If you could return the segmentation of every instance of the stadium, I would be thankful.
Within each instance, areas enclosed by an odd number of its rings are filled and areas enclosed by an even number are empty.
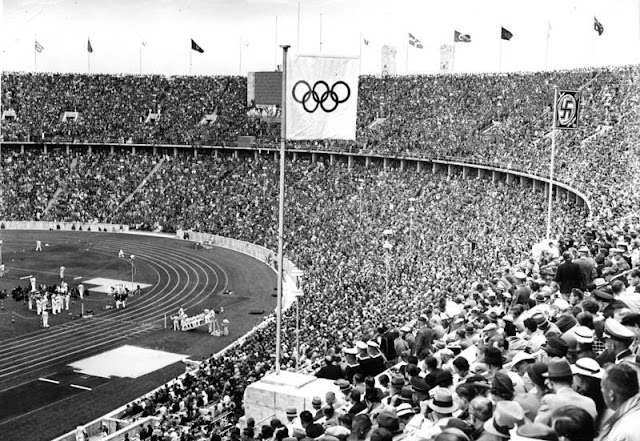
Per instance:
[[[635,420],[640,414],[640,66],[635,58],[613,65],[501,71],[517,29],[501,27],[500,67],[481,72],[453,70],[475,36],[454,32],[454,51],[442,47],[438,72],[422,72],[417,58],[424,45],[412,32],[406,44],[406,71],[389,71],[399,60],[357,73],[347,96],[338,88],[319,93],[314,86],[297,102],[318,101],[309,118],[353,105],[353,139],[333,135],[282,137],[297,127],[284,103],[297,99],[285,77],[294,73],[285,62],[271,70],[242,71],[242,41],[239,74],[90,73],[82,73],[4,70],[1,77],[0,296],[0,432],[3,440],[286,440],[458,441],[515,439],[572,440],[640,439]],[[565,109],[561,97],[577,92],[570,130],[560,130]],[[588,31],[598,38],[610,31],[607,20],[590,19]],[[190,58],[209,54],[203,40],[190,38]],[[36,60],[51,47],[37,36],[33,54]],[[85,42],[88,60],[99,50],[95,40]],[[279,202],[283,175],[287,185],[282,206]],[[369,44],[360,34],[360,59]],[[327,99],[334,100],[335,109],[322,107]]]

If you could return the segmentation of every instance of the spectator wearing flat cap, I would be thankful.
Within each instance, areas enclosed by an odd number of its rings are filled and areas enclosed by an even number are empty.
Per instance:
[[[573,372],[569,363],[566,359],[561,358],[549,360],[548,367],[548,371],[542,375],[547,379],[551,393],[542,397],[542,403],[537,415],[535,421],[545,424],[550,425],[552,415],[557,409],[566,405],[574,405],[587,411],[595,421],[597,415],[597,411],[595,403],[592,399],[582,395],[572,389],[573,379]]]
[[[401,425],[399,417],[394,409],[385,409],[378,414],[377,420],[377,424],[378,428],[387,429],[392,435],[394,440],[397,440],[403,437],[404,425]]]

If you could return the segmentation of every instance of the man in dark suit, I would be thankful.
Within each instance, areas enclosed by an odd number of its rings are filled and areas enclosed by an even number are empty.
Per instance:
[[[560,293],[565,294],[568,296],[573,288],[581,289],[583,285],[583,274],[579,265],[572,262],[573,256],[571,252],[565,251],[562,256],[564,260],[564,263],[560,264],[557,269],[555,280],[559,285],[560,289]]]

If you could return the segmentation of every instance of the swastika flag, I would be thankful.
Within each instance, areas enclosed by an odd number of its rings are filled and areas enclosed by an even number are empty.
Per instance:
[[[554,121],[554,128],[564,130],[570,130],[577,129],[578,127],[580,100],[580,91],[568,90],[558,90],[556,97]]]
[[[286,138],[292,140],[337,139],[356,140],[356,116],[358,89],[359,58],[306,55],[292,55],[287,58],[287,83],[285,87],[286,99]]]

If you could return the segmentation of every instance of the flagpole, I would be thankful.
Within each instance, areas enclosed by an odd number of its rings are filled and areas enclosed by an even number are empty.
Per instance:
[[[34,72],[38,73],[37,72],[37,52],[36,47],[37,37],[35,33],[34,35]]]
[[[548,58],[549,48],[550,28],[551,30],[549,19],[547,22],[547,34],[546,41],[545,60],[545,71],[548,67]]]
[[[502,60],[503,42],[502,36],[501,34],[500,43],[500,48],[499,65],[499,72],[502,72]]]
[[[275,19],[275,35],[274,46],[276,50],[274,52],[274,66],[276,70],[278,66],[277,61],[277,57],[278,37],[278,16],[276,16]]]
[[[142,75],[142,44],[139,49],[139,74]]]
[[[548,211],[547,226],[547,230],[546,239],[550,240],[551,230],[552,206],[553,186],[554,164],[554,158],[555,154],[557,114],[557,109],[558,89],[556,85],[554,89],[553,122],[552,129],[552,143],[549,179]]]
[[[319,40],[319,51],[321,54],[322,50],[322,21],[323,15],[324,14],[320,13],[320,21]]]
[[[406,47],[406,72],[407,76],[409,72],[408,66],[409,50],[409,43],[407,38]]]
[[[281,129],[280,152],[280,171],[279,194],[279,218],[278,241],[278,265],[277,296],[276,319],[276,362],[275,369],[276,375],[280,375],[280,364],[282,316],[283,272],[283,247],[284,225],[285,172],[286,125],[286,99],[287,65],[287,55],[290,45],[283,45],[283,73],[282,77],[281,112]]]
[[[300,44],[299,40],[300,32],[300,0],[298,0],[297,19],[297,41],[296,43],[297,47],[296,49],[299,54],[300,52]]]
[[[189,74],[191,77],[192,73],[192,58],[193,46],[189,51],[190,56],[189,59]]]

